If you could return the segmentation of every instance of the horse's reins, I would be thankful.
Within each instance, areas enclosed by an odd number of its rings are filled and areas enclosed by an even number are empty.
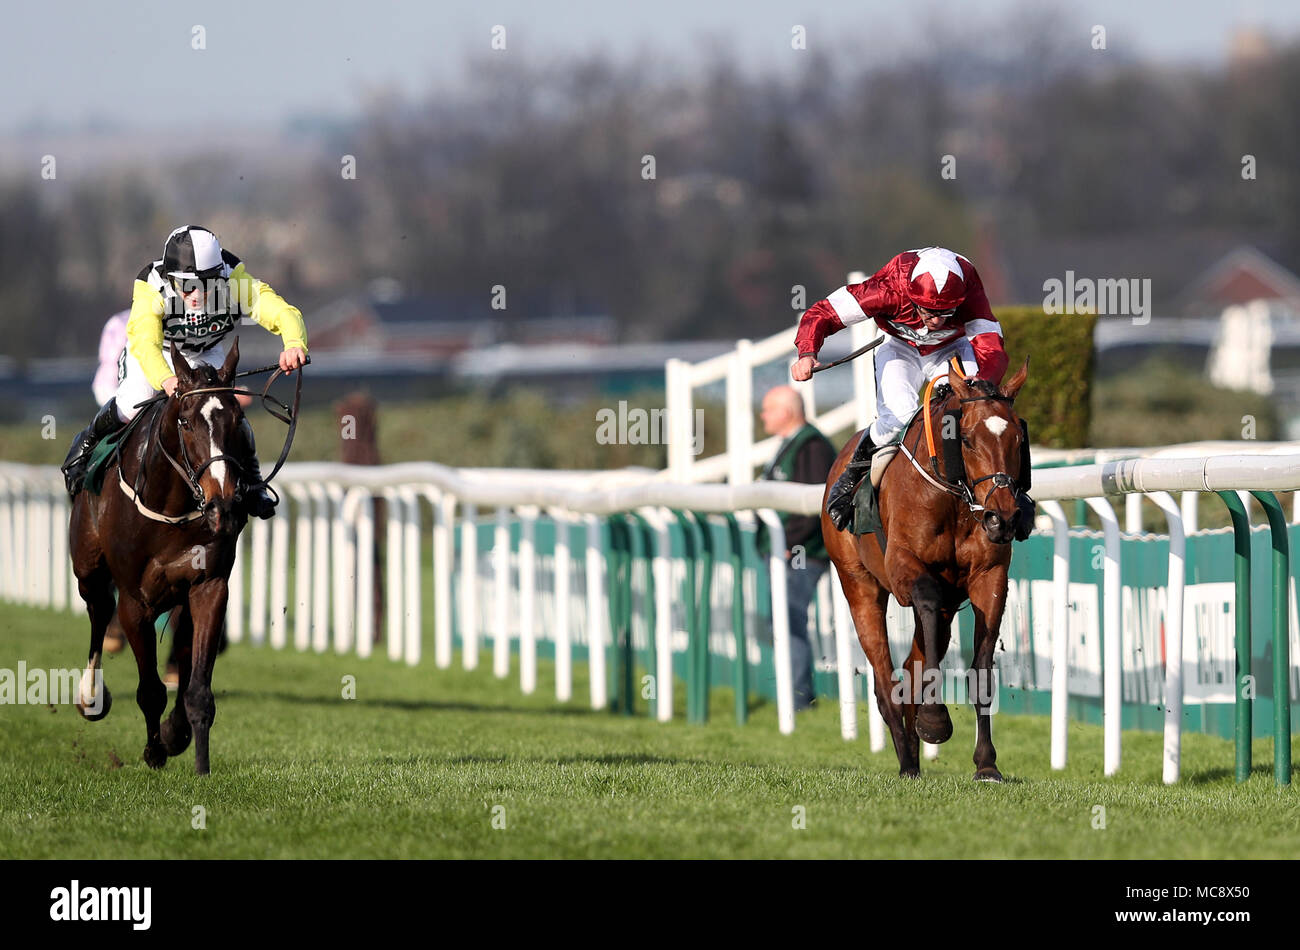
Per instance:
[[[150,429],[135,480],[134,490],[127,485],[121,470],[121,452],[119,448],[117,461],[120,486],[126,495],[132,499],[138,511],[150,519],[170,523],[185,523],[203,516],[208,506],[198,479],[215,462],[229,462],[243,475],[243,467],[237,458],[224,454],[213,456],[196,469],[189,460],[179,415],[177,421],[178,443],[182,466],[162,447],[159,435],[159,425],[162,415],[161,405],[170,397],[163,392],[135,405],[138,410],[157,405],[158,409],[150,413]],[[274,370],[260,394],[250,390],[232,386],[204,387],[174,394],[179,399],[210,393],[228,393],[236,395],[260,396],[267,412],[289,426],[280,455],[270,474],[258,482],[245,486],[240,479],[236,480],[237,498],[241,497],[245,489],[267,488],[279,503],[279,496],[269,484],[287,459],[296,430],[302,383],[301,366],[298,371],[292,408],[269,394],[270,387],[284,372],[278,363],[238,373],[236,379]],[[148,462],[157,452],[161,454],[189,486],[197,506],[195,510],[179,516],[171,516],[149,510],[139,498],[147,477]],[[142,410],[131,422],[120,438],[124,442],[130,430],[144,414]],[[307,366],[312,360],[307,356],[302,366]],[[271,407],[274,402],[283,413]]]
[[[933,433],[931,409],[931,398],[938,376],[928,382],[924,392],[922,406],[923,418],[921,427],[924,431],[930,455],[930,463],[934,476],[926,471],[916,458],[915,450],[920,444],[921,432],[917,432],[913,448],[909,450],[904,439],[899,441],[899,447],[919,473],[931,484],[940,490],[961,499],[973,514],[988,511],[987,502],[997,488],[1015,488],[1015,479],[1005,472],[996,472],[969,483],[964,479],[953,479],[939,475],[938,462]],[[973,397],[959,399],[959,403],[993,400],[1011,404],[1012,399],[1001,395],[987,394]],[[975,486],[992,479],[993,484],[981,503],[975,502]]]

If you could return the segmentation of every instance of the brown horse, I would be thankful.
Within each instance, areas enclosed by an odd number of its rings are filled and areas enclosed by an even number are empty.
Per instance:
[[[950,374],[950,393],[936,397],[911,421],[898,455],[886,469],[880,485],[880,512],[886,540],[884,552],[875,535],[836,531],[823,506],[822,523],[826,546],[850,606],[859,639],[874,672],[878,707],[891,732],[903,777],[919,776],[919,740],[940,744],[952,736],[952,723],[939,691],[939,667],[949,644],[952,618],[965,599],[970,599],[975,617],[973,696],[977,715],[977,739],[973,758],[976,781],[1002,781],[991,736],[992,662],[1007,595],[1011,543],[1019,514],[1014,473],[1020,472],[1023,429],[1011,405],[1027,378],[1028,360],[1000,390],[989,382]],[[900,681],[896,682],[884,614],[891,593],[901,605],[913,607],[917,630]],[[950,471],[941,451],[934,460],[923,431],[928,416],[938,432],[943,424],[958,425],[964,473]],[[852,455],[861,432],[841,452],[828,477],[828,491]],[[960,408],[959,421],[942,413]],[[917,470],[923,466],[932,479]]]
[[[235,398],[233,384],[239,349],[236,341],[220,370],[201,364],[192,368],[173,345],[172,356],[178,383],[175,394],[143,409],[122,441],[118,463],[106,473],[101,494],[80,490],[73,504],[69,527],[73,568],[91,620],[89,667],[76,703],[83,717],[102,720],[111,706],[111,693],[95,698],[95,671],[100,668],[103,637],[115,610],[138,664],[137,700],[146,721],[145,763],[157,769],[195,742],[195,770],[200,775],[209,773],[209,732],[216,708],[210,682],[227,605],[227,585],[235,555],[237,538],[247,520],[236,505],[242,410]],[[174,636],[177,644],[178,692],[171,716],[160,724],[167,692],[158,674],[154,623],[158,616],[179,606]]]

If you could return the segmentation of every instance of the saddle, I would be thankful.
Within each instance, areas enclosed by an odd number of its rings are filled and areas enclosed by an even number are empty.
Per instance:
[[[100,495],[105,477],[118,453],[119,449],[132,427],[124,426],[123,428],[104,437],[93,448],[83,481],[83,489],[95,495]]]
[[[863,479],[856,489],[853,501],[854,515],[850,530],[855,534],[876,533],[883,552],[885,545],[884,531],[879,512],[879,489],[884,472],[899,450],[902,441],[912,422],[924,407],[920,406],[909,416],[898,433],[872,453],[870,476]]]

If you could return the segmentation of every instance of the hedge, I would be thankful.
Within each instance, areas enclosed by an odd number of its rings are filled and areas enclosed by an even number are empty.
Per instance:
[[[1077,448],[1087,446],[1089,438],[1094,355],[1093,338],[1096,314],[1046,315],[1040,306],[1002,306],[993,310],[1002,327],[1005,347],[1009,358],[1008,378],[1017,371],[1027,356],[1030,360],[1028,378],[1016,402],[1016,411],[1027,420],[1034,444],[1060,448]]]

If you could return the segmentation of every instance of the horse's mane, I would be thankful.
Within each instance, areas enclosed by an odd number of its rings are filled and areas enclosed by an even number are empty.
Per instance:
[[[996,397],[1002,397],[1001,389],[995,384],[987,379],[973,377],[966,380],[968,388],[983,396]],[[931,399],[932,406],[946,402],[953,394],[953,389],[946,381],[936,384],[932,392]]]

